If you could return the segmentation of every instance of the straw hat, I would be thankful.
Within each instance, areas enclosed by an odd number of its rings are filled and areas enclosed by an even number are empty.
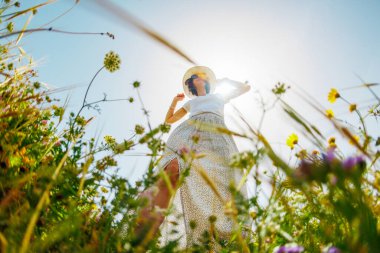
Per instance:
[[[197,74],[202,78],[207,79],[210,85],[210,89],[209,93],[213,93],[215,89],[216,79],[215,75],[211,69],[205,66],[194,66],[187,70],[183,77],[182,83],[183,85],[183,89],[185,93],[189,98],[196,97],[196,96],[191,93],[188,86],[186,82],[193,74]]]

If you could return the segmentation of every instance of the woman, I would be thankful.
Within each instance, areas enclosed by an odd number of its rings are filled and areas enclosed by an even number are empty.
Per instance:
[[[154,234],[161,227],[161,241],[164,245],[169,240],[180,238],[179,242],[182,247],[190,246],[194,243],[200,243],[199,239],[205,230],[209,230],[210,226],[209,218],[212,214],[216,219],[214,223],[216,231],[219,237],[228,239],[234,223],[225,214],[225,203],[231,197],[228,187],[232,180],[236,187],[242,178],[242,171],[231,168],[228,164],[232,154],[239,152],[232,136],[208,130],[204,126],[219,126],[227,129],[224,120],[224,105],[234,98],[248,92],[251,87],[247,84],[234,81],[227,78],[216,80],[213,72],[206,66],[196,66],[189,69],[183,77],[183,87],[186,94],[190,99],[181,108],[174,112],[177,102],[184,100],[184,94],[178,94],[174,97],[165,119],[166,123],[171,124],[179,120],[189,112],[189,118],[180,124],[169,136],[165,151],[158,164],[158,172],[162,169],[166,172],[173,189],[179,188],[173,196],[166,182],[160,178],[155,186],[145,191],[141,195],[150,199],[150,205],[142,210],[140,222],[135,235],[141,234],[147,222],[143,222],[142,217],[149,220],[150,234]],[[236,88],[227,94],[214,93],[215,87],[223,82],[228,82]],[[204,155],[197,159],[183,159],[191,150]],[[178,184],[180,172],[190,167],[187,175],[181,185]],[[163,212],[173,200],[172,212],[165,218]],[[247,190],[245,185],[240,189],[243,196],[247,197]],[[210,187],[207,177],[214,182],[214,188]],[[176,234],[170,233],[173,228],[181,233]],[[218,249],[217,244],[213,249]]]

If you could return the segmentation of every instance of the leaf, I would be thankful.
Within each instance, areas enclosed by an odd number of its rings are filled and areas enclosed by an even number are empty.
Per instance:
[[[55,0],[50,0],[52,1],[48,1],[44,3],[37,5],[34,6],[24,10],[17,12],[13,15],[5,20],[6,21],[7,21],[19,16],[38,8],[51,3],[57,1]],[[33,13],[32,14],[33,16]]]
[[[28,19],[24,25],[22,29],[22,31],[18,36],[16,40],[15,45],[19,44],[18,43],[21,39],[24,33],[34,14],[32,13],[31,13]]]
[[[123,9],[114,4],[110,1],[101,0],[90,1],[102,6],[111,14],[115,17],[119,19],[123,22],[128,23],[148,36],[152,39],[167,47],[172,51],[179,55],[191,63],[197,65],[197,63],[188,56],[181,50],[174,45],[162,36],[148,27],[135,17],[134,17]]]
[[[18,47],[19,51],[20,51],[21,55],[22,56],[26,55],[26,52],[25,51],[22,47]]]

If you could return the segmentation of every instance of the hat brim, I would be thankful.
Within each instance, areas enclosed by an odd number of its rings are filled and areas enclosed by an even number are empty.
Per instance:
[[[183,79],[182,81],[184,93],[185,93],[187,97],[192,98],[197,96],[195,95],[193,95],[188,88],[188,87],[186,84],[186,80],[187,80],[194,74],[201,72],[206,74],[207,75],[210,86],[210,92],[208,93],[213,93],[215,90],[216,78],[214,72],[209,68],[205,66],[194,66],[187,70],[183,77]]]

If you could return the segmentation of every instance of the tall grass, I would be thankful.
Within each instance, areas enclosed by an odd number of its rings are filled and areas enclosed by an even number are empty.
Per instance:
[[[321,131],[282,99],[290,87],[280,82],[273,87],[274,103],[264,108],[257,128],[249,124],[247,119],[237,110],[241,125],[247,130],[243,134],[218,127],[204,125],[201,130],[245,138],[253,144],[251,150],[235,154],[229,165],[234,169],[243,170],[244,176],[239,185],[231,185],[230,189],[233,199],[225,202],[225,214],[233,218],[236,225],[229,240],[220,240],[213,226],[214,218],[209,216],[210,229],[205,231],[200,243],[183,250],[178,247],[178,241],[174,240],[163,246],[159,245],[160,234],[147,234],[137,244],[133,234],[138,212],[147,203],[138,195],[144,190],[152,186],[161,177],[166,178],[165,173],[156,173],[155,168],[165,147],[162,136],[170,131],[170,125],[162,124],[152,127],[139,90],[141,83],[136,81],[131,84],[135,89],[147,119],[148,132],[142,124],[135,125],[134,134],[127,139],[118,141],[111,136],[105,136],[99,145],[95,138],[85,139],[87,125],[93,121],[93,117],[87,118],[79,115],[84,107],[97,109],[96,105],[106,101],[127,100],[132,104],[135,98],[106,99],[90,102],[86,101],[86,95],[97,75],[107,70],[113,72],[118,70],[121,61],[117,53],[111,52],[105,56],[89,85],[79,111],[67,113],[66,102],[62,107],[49,96],[61,90],[46,90],[38,79],[35,63],[29,62],[25,51],[17,45],[25,32],[30,36],[38,30],[28,29],[29,20],[21,31],[14,32],[12,22],[23,14],[37,14],[36,10],[51,2],[23,10],[16,1],[3,1],[0,16],[2,23],[1,37],[17,39],[1,44],[0,123],[0,242],[1,252],[209,252],[213,236],[223,252],[380,252],[380,209],[379,194],[380,186],[379,157],[380,138],[377,132],[371,134],[366,126],[368,121],[378,119],[380,102],[377,92],[378,83],[363,83],[356,88],[369,89],[374,99],[373,105],[364,116],[358,105],[349,102],[342,92],[332,88],[326,98],[332,103],[343,102],[347,104],[347,111],[356,114],[361,124],[359,129],[351,128],[350,124],[335,116],[331,109],[324,108],[306,93],[298,94],[306,101],[332,125],[358,152],[352,156],[341,153],[334,137],[327,139]],[[297,160],[293,165],[276,152],[261,131],[263,121],[267,111],[280,103],[286,115],[300,126],[304,134],[289,133],[289,138],[284,141],[295,154]],[[142,179],[133,183],[109,169],[118,165],[116,159],[119,154],[127,154],[136,145],[143,145],[149,148],[150,163]],[[128,23],[134,21],[135,26],[189,61],[193,62],[189,57],[158,34],[148,30],[132,17],[118,13],[119,17]],[[180,155],[188,165],[181,173],[179,186],[186,179],[194,159],[198,159],[202,156],[190,149]],[[240,195],[239,190],[251,175],[255,183],[254,195],[247,200]],[[267,205],[262,205],[258,199],[263,181],[268,182],[272,186]],[[217,188],[207,174],[207,169],[202,167],[199,171],[207,184],[218,194]],[[266,161],[271,161],[270,173],[261,173],[258,168]],[[315,147],[307,151],[299,144],[309,139]],[[67,126],[58,128],[68,113]],[[254,228],[245,227],[246,221],[253,222]]]

